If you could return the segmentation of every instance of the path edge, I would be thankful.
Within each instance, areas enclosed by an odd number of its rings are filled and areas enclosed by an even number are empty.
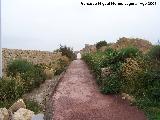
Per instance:
[[[49,98],[50,99],[46,100],[45,107],[44,111],[45,109],[44,114],[44,120],[53,120],[53,116],[54,108],[53,104],[54,102],[52,98],[54,94],[55,93],[58,86],[64,76],[66,71],[68,68],[68,66],[58,77],[56,81],[54,86],[53,87],[52,92],[49,96]]]

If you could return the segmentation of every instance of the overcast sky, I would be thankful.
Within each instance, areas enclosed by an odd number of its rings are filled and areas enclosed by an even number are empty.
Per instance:
[[[57,48],[59,44],[70,46],[74,48],[74,50],[78,50],[84,47],[84,44],[92,44],[97,42],[101,40],[105,40],[108,42],[113,42],[117,41],[121,37],[130,37],[147,39],[153,43],[156,43],[160,38],[160,4],[159,0],[154,0],[158,4],[155,6],[143,6],[141,5],[133,6],[82,6],[80,2],[106,2],[109,0],[104,0],[100,1],[96,0],[1,0],[2,4],[1,3],[2,36],[2,47],[5,48],[35,49],[42,50],[47,50],[51,51]],[[128,2],[128,0],[112,0],[115,1],[124,2]],[[148,2],[145,0],[137,0],[139,4],[139,2]],[[136,3],[136,0],[131,1]]]

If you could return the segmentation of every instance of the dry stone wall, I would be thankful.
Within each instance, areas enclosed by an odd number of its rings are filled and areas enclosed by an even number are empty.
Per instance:
[[[119,50],[123,48],[125,48],[131,46],[137,47],[142,53],[146,53],[153,47],[152,43],[146,40],[137,38],[129,38],[124,37],[120,38],[116,43],[110,43],[109,45],[101,47],[100,49],[101,51],[105,51],[106,49],[110,48],[114,49]]]
[[[93,45],[85,44],[85,48],[84,48],[79,52],[82,54],[86,53],[95,52],[96,50],[96,45]]]
[[[132,46],[136,47],[143,53],[147,53],[152,47],[152,43],[146,40],[137,38],[128,38],[122,37],[124,38],[120,38],[116,43],[111,45],[110,47],[114,49],[118,49],[117,50],[128,47],[128,46]]]
[[[35,64],[45,64],[47,65],[54,61],[56,59],[60,57],[61,57],[61,53],[57,53],[46,51],[30,50],[25,50],[15,49],[11,49],[3,48],[2,51],[2,55],[3,65],[2,63],[3,68],[3,72],[5,72],[7,65],[11,60],[18,59],[24,59],[31,62]]]

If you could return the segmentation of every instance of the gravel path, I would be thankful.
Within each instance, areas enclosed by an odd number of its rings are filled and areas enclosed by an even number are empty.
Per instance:
[[[120,96],[110,95],[104,95],[100,93],[93,77],[90,73],[90,72],[86,64],[81,60],[76,60],[71,63],[71,64],[65,74],[58,86],[56,91],[53,97],[53,106],[54,110],[53,117],[54,120],[146,120],[146,118],[143,112],[138,110],[135,106],[130,106],[128,102],[124,100],[122,100]]]

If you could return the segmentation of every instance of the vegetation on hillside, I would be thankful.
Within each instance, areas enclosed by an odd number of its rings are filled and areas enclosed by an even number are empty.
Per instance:
[[[150,120],[159,120],[160,118],[160,106],[159,108],[160,102],[160,50],[160,46],[158,45],[150,48],[149,52],[144,52],[140,49],[134,46],[126,46],[122,45],[123,47],[120,46],[118,47],[122,49],[117,49],[109,48],[104,51],[98,51],[95,53],[88,53],[83,55],[83,58],[89,66],[95,75],[96,77],[97,82],[99,85],[102,92],[102,93],[107,94],[115,94],[126,93],[132,96],[134,96],[135,100],[135,104],[145,111],[146,114]],[[105,67],[107,71],[108,70],[106,75],[104,77],[103,70]],[[147,54],[142,54],[145,53]]]

